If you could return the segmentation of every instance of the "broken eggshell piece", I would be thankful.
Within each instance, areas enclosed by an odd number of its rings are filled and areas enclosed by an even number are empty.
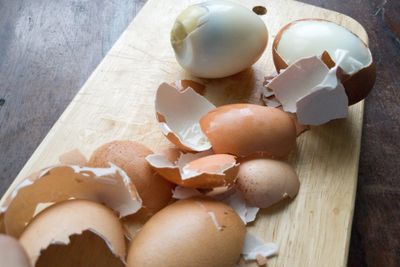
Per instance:
[[[232,208],[220,202],[208,199],[200,198],[192,198],[194,199],[180,200],[166,207],[151,218],[144,226],[135,238],[132,243],[128,253],[127,266],[132,267],[140,266],[153,267],[165,266],[166,267],[188,266],[195,267],[232,267],[239,260],[243,245],[246,229],[242,221]]]
[[[199,188],[205,188],[205,189],[224,186],[228,186],[234,183],[239,166],[236,161],[236,157],[228,154],[217,154],[209,155],[209,152],[205,152],[196,154],[188,153],[185,154],[181,153],[178,158],[172,160],[161,153],[147,156],[146,158],[150,165],[162,176],[171,182],[184,187]]]
[[[348,102],[344,87],[338,79],[338,70],[337,65],[330,70],[323,61],[317,56],[300,59],[294,63],[273,79],[267,86],[273,91],[275,96],[282,105],[284,111],[296,113],[299,124],[312,125],[319,125],[334,119],[343,118],[347,117],[348,111]],[[348,52],[343,51],[339,51],[343,59]]]
[[[115,211],[122,217],[136,213],[141,207],[142,202],[137,192],[135,187],[126,174],[121,169],[114,165],[108,168],[96,168],[82,167],[71,165],[61,165],[47,168],[35,175],[33,175],[21,181],[11,193],[7,197],[4,203],[0,208],[1,213],[4,213],[4,222],[6,233],[18,238],[23,231],[27,223],[31,221],[39,204],[44,203],[55,203],[70,199],[85,199],[104,204]]]
[[[201,130],[199,123],[201,117],[216,107],[206,99],[197,93],[190,87],[183,91],[180,91],[176,88],[166,83],[162,83],[158,88],[156,96],[155,105],[157,118],[162,132],[171,142],[184,151],[195,151],[199,152],[209,150],[211,145]]]
[[[53,245],[69,245],[71,236],[74,235],[82,235],[84,231],[89,231],[101,238],[105,243],[110,251],[118,258],[122,267],[126,253],[126,249],[123,231],[119,219],[111,210],[104,206],[94,202],[83,200],[67,200],[53,205],[37,215],[31,223],[26,228],[20,238],[20,242],[25,249],[33,267],[41,256],[49,248]],[[76,266],[72,263],[78,259],[68,258],[62,258],[64,266],[66,261],[70,261],[70,266]],[[89,246],[80,248],[81,251],[97,249],[93,243]],[[72,255],[77,258],[82,256],[83,252],[81,252],[77,255]],[[55,266],[49,263],[45,266]],[[85,262],[85,259],[80,260]]]
[[[273,157],[285,157],[295,148],[296,142],[296,131],[295,126],[292,120],[286,113],[279,109],[251,104],[232,104],[219,107],[211,111],[201,118],[200,122],[201,128],[211,143],[214,152],[220,154],[226,153],[242,157],[254,154],[261,154]]]
[[[375,82],[376,73],[375,66],[371,53],[367,45],[356,35],[344,27],[330,21],[319,19],[302,19],[290,23],[283,27],[278,33],[274,41],[272,50],[274,63],[278,72],[292,64],[300,59],[315,56],[322,56],[322,60],[326,63],[329,68],[337,65],[343,73],[340,78],[343,84],[349,100],[347,104],[351,105],[365,98],[372,88]],[[347,51],[346,57],[343,60],[338,50]]]
[[[254,235],[249,232],[247,232],[245,238],[242,254],[243,258],[247,261],[256,260],[258,256],[266,257],[270,257],[278,254],[279,249],[276,243],[266,243]]]

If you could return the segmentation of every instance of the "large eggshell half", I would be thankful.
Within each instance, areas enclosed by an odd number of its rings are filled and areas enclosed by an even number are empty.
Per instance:
[[[277,203],[286,198],[290,198],[293,199],[298,194],[300,183],[298,177],[293,168],[287,162],[264,158],[256,158],[247,160],[241,163],[239,170],[237,184],[239,191],[241,191],[247,203],[260,208],[267,208]]]
[[[239,259],[243,246],[246,231],[245,226],[240,218],[232,208],[220,202],[206,199],[194,198],[196,199],[180,200],[168,206],[159,212],[149,220],[136,237],[132,243],[128,253],[128,267],[146,266],[147,267],[157,267],[161,266],[168,267],[186,266],[197,267],[233,267]]]
[[[171,192],[172,184],[154,172],[144,157],[154,153],[152,151],[143,145],[137,142],[126,140],[117,140],[105,144],[96,149],[92,154],[88,163],[90,167],[109,167],[109,163],[114,164],[122,169],[128,175],[135,186],[139,195],[143,201],[142,205],[142,209],[147,211],[149,214],[153,214],[168,204],[171,198]]]
[[[155,105],[157,118],[162,132],[171,142],[184,151],[197,151],[197,152],[209,150],[211,145],[201,130],[199,124],[200,118],[209,111],[216,107],[206,99],[189,87],[186,90],[180,91],[177,88],[166,83],[164,83],[159,86],[156,95]]]
[[[275,66],[278,72],[286,68],[300,59],[315,56],[322,56],[323,60],[328,67],[332,67],[338,61],[337,50],[349,51],[347,57],[339,66],[345,75],[340,78],[346,91],[349,106],[365,98],[372,89],[376,78],[376,70],[372,55],[367,45],[356,35],[346,28],[328,20],[316,19],[300,19],[292,22],[281,28],[273,42],[272,53]]]
[[[212,148],[214,152],[220,154],[224,153],[231,154],[242,157],[257,153],[275,157],[286,157],[296,145],[296,131],[295,126],[292,120],[286,113],[279,109],[250,104],[232,104],[219,107],[211,111],[201,118],[200,124],[203,131],[212,144]]]
[[[194,154],[190,153],[184,154],[181,153],[178,158],[172,159],[163,153],[150,155],[146,158],[150,165],[162,176],[173,183],[184,187],[199,188],[211,188],[231,185],[234,183],[239,166],[236,161],[236,157],[228,154],[217,154],[209,155],[209,152],[205,152]]]
[[[124,266],[123,263],[126,253],[126,249],[123,230],[118,218],[111,210],[100,204],[84,200],[68,200],[54,205],[40,213],[35,218],[26,228],[20,238],[20,242],[25,249],[32,265],[34,267],[40,256],[52,245],[62,246],[68,246],[71,242],[70,238],[74,235],[82,235],[85,231],[89,231],[99,237],[112,253],[112,259],[107,259],[111,255],[103,254],[96,254],[101,257],[96,259],[96,266],[106,266],[105,262],[112,263],[117,261],[119,266]],[[45,259],[37,266],[88,266],[84,263],[91,260],[83,256],[94,257],[94,253],[100,249],[96,246],[97,242],[93,242],[79,248],[76,254],[67,256],[60,253],[57,258],[48,256],[47,263]],[[86,235],[81,237],[89,238]],[[56,262],[50,262],[51,259]]]
[[[4,213],[4,221],[6,233],[15,237],[19,237],[26,225],[34,217],[38,205],[42,203],[55,203],[70,199],[85,199],[104,204],[116,211],[122,217],[136,213],[141,207],[141,200],[134,185],[130,180],[126,173],[114,165],[108,168],[96,168],[82,167],[71,165],[62,165],[48,168],[43,170],[39,173],[21,181],[16,187],[7,197],[5,202],[0,208],[1,213]]]
[[[25,250],[22,246],[17,240],[10,236],[0,234],[0,266],[5,267],[30,267],[31,265]]]

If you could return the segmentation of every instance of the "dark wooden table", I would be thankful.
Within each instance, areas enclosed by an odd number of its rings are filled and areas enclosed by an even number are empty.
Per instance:
[[[145,0],[60,0],[56,1],[42,0],[0,0],[0,194],[3,194],[30,156],[68,104],[128,24],[144,4]],[[377,64],[377,81],[374,89],[366,101],[356,203],[348,266],[400,267],[400,86],[400,0],[305,0],[305,2],[337,11],[349,15],[359,21],[367,29],[370,39],[370,45]]]

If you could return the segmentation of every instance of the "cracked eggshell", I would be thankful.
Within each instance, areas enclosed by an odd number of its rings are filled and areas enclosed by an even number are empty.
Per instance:
[[[186,154],[180,154],[178,158],[173,158],[177,155],[169,150],[167,156],[161,154],[163,153],[150,155],[146,158],[151,166],[162,176],[173,183],[184,187],[199,188],[207,189],[224,186],[229,186],[234,184],[239,166],[236,161],[236,157],[231,155],[223,154],[218,154],[208,155],[210,152],[206,152],[195,154],[188,153]]]
[[[33,267],[38,261],[38,266],[60,266],[60,264],[66,266],[88,266],[83,262],[91,260],[87,258],[93,257],[93,251],[97,250],[96,242],[90,243],[85,246],[81,246],[78,253],[69,257],[65,255],[59,255],[59,257],[52,257],[46,254],[46,259],[39,259],[52,245],[67,246],[71,244],[71,237],[76,234],[82,238],[87,238],[87,236],[83,235],[84,231],[89,231],[101,238],[112,254],[100,254],[101,259],[95,259],[100,264],[106,262],[119,262],[118,266],[123,266],[126,253],[126,249],[123,230],[118,218],[111,210],[100,204],[94,202],[83,200],[68,200],[66,201],[57,203],[38,214],[35,218],[26,228],[20,238],[20,242],[25,249]],[[106,259],[110,256],[115,259]]]
[[[250,104],[232,104],[219,107],[211,111],[201,118],[200,124],[203,131],[210,141],[214,152],[220,154],[224,153],[231,154],[242,157],[257,153],[274,157],[285,157],[295,148],[296,142],[296,131],[295,126],[292,120],[286,113],[279,109]]]
[[[268,33],[267,28],[262,19],[249,9],[239,4],[229,1],[213,0],[189,6],[179,14],[173,26],[171,33],[171,43],[174,50],[177,61],[184,69],[195,76],[206,78],[220,78],[232,75],[240,72],[248,68],[252,65],[259,59],[266,47],[268,40]]]
[[[372,89],[376,78],[376,70],[372,55],[367,45],[356,35],[346,28],[328,20],[316,19],[300,19],[292,22],[286,25],[279,31],[274,40],[272,50],[273,58],[275,66],[278,72],[283,69],[286,69],[289,65],[302,58],[314,56],[322,56],[322,59],[329,68],[333,67],[337,61],[337,50],[344,50],[349,52],[347,59],[341,62],[340,67],[343,72],[340,79],[344,86],[349,100],[349,105],[354,104],[365,98]]]
[[[209,150],[211,147],[210,143],[204,135],[200,128],[199,123],[200,118],[209,111],[216,107],[206,99],[197,93],[190,87],[183,91],[180,91],[176,88],[166,83],[162,83],[159,87],[156,94],[155,106],[156,110],[156,117],[162,132],[172,143],[182,150],[187,151],[195,151],[199,152]]]
[[[256,158],[247,160],[241,163],[238,175],[237,184],[238,191],[241,191],[247,203],[260,208],[267,208],[277,203],[286,198],[293,199],[297,194],[299,190],[300,184],[298,177],[291,165],[285,162],[272,159],[262,158]]]
[[[232,208],[220,202],[212,200],[200,198],[192,198],[194,199],[180,200],[168,206],[159,212],[149,220],[139,233],[132,243],[128,253],[128,267],[144,266],[149,267],[157,267],[161,266],[168,267],[184,266],[199,267],[233,267],[239,259],[243,247],[246,230],[242,221]]]
[[[26,252],[22,246],[17,240],[10,236],[0,234],[0,256],[1,266],[8,267],[30,267],[31,265]]]
[[[142,202],[137,192],[135,187],[126,174],[120,169],[114,165],[108,168],[96,168],[82,167],[71,165],[61,165],[47,168],[21,181],[11,193],[6,198],[5,202],[0,208],[0,212],[4,214],[4,224],[6,233],[15,237],[19,237],[26,225],[34,216],[37,208],[40,204],[47,203],[55,203],[70,199],[83,199],[92,201],[102,203],[116,211],[122,217],[136,213],[141,207]]]
[[[146,160],[145,157],[153,153],[152,151],[143,145],[137,142],[126,140],[117,140],[105,144],[96,149],[90,157],[89,166],[94,167],[108,167],[110,163],[114,164],[122,169],[129,177],[135,186],[143,202],[143,210],[146,210],[149,214],[153,214],[168,204],[172,196],[171,190],[172,184],[167,181],[153,171],[151,167]]]
[[[203,95],[206,88],[206,86],[202,84],[192,80],[179,80],[169,84],[174,87],[180,92],[182,92],[189,88],[191,88],[197,93],[200,95]]]

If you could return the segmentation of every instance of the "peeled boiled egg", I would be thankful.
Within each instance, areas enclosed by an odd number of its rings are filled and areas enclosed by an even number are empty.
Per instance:
[[[249,9],[239,4],[230,1],[222,0],[213,0],[189,6],[178,15],[171,31],[171,43],[174,50],[177,61],[186,71],[196,76],[204,78],[219,78],[229,76],[235,74],[248,68],[257,61],[265,49],[268,39],[268,32],[265,23],[253,12]]]
[[[280,30],[274,40],[272,52],[275,66],[278,71],[285,69],[290,65],[302,59],[320,55],[325,64],[330,68],[338,64],[341,70],[339,77],[348,97],[348,104],[351,105],[365,98],[372,88],[375,81],[375,65],[370,51],[367,45],[356,35],[346,28],[330,21],[318,19],[304,19],[290,22]],[[344,59],[342,52],[346,53]]]
[[[238,188],[242,193],[247,203],[260,208],[267,208],[277,203],[286,198],[290,198],[292,199],[297,195],[300,185],[298,177],[293,168],[288,163],[272,159],[262,158],[252,158],[241,163],[239,170],[237,184]]]
[[[149,267],[157,267],[161,266],[168,267],[186,266],[197,267],[230,267],[235,266],[240,257],[243,246],[246,231],[244,223],[232,208],[220,202],[212,200],[199,198],[180,200],[168,206],[156,214],[147,222],[133,241],[128,252],[127,267],[134,267],[144,266]]]
[[[143,208],[152,214],[156,212],[168,204],[171,198],[171,191],[172,185],[166,180],[155,173],[145,159],[145,157],[153,153],[150,149],[139,143],[127,140],[117,140],[105,144],[96,149],[93,153],[89,161],[89,166],[96,167],[108,167],[110,163],[114,164],[124,170],[134,184],[143,202]]]

